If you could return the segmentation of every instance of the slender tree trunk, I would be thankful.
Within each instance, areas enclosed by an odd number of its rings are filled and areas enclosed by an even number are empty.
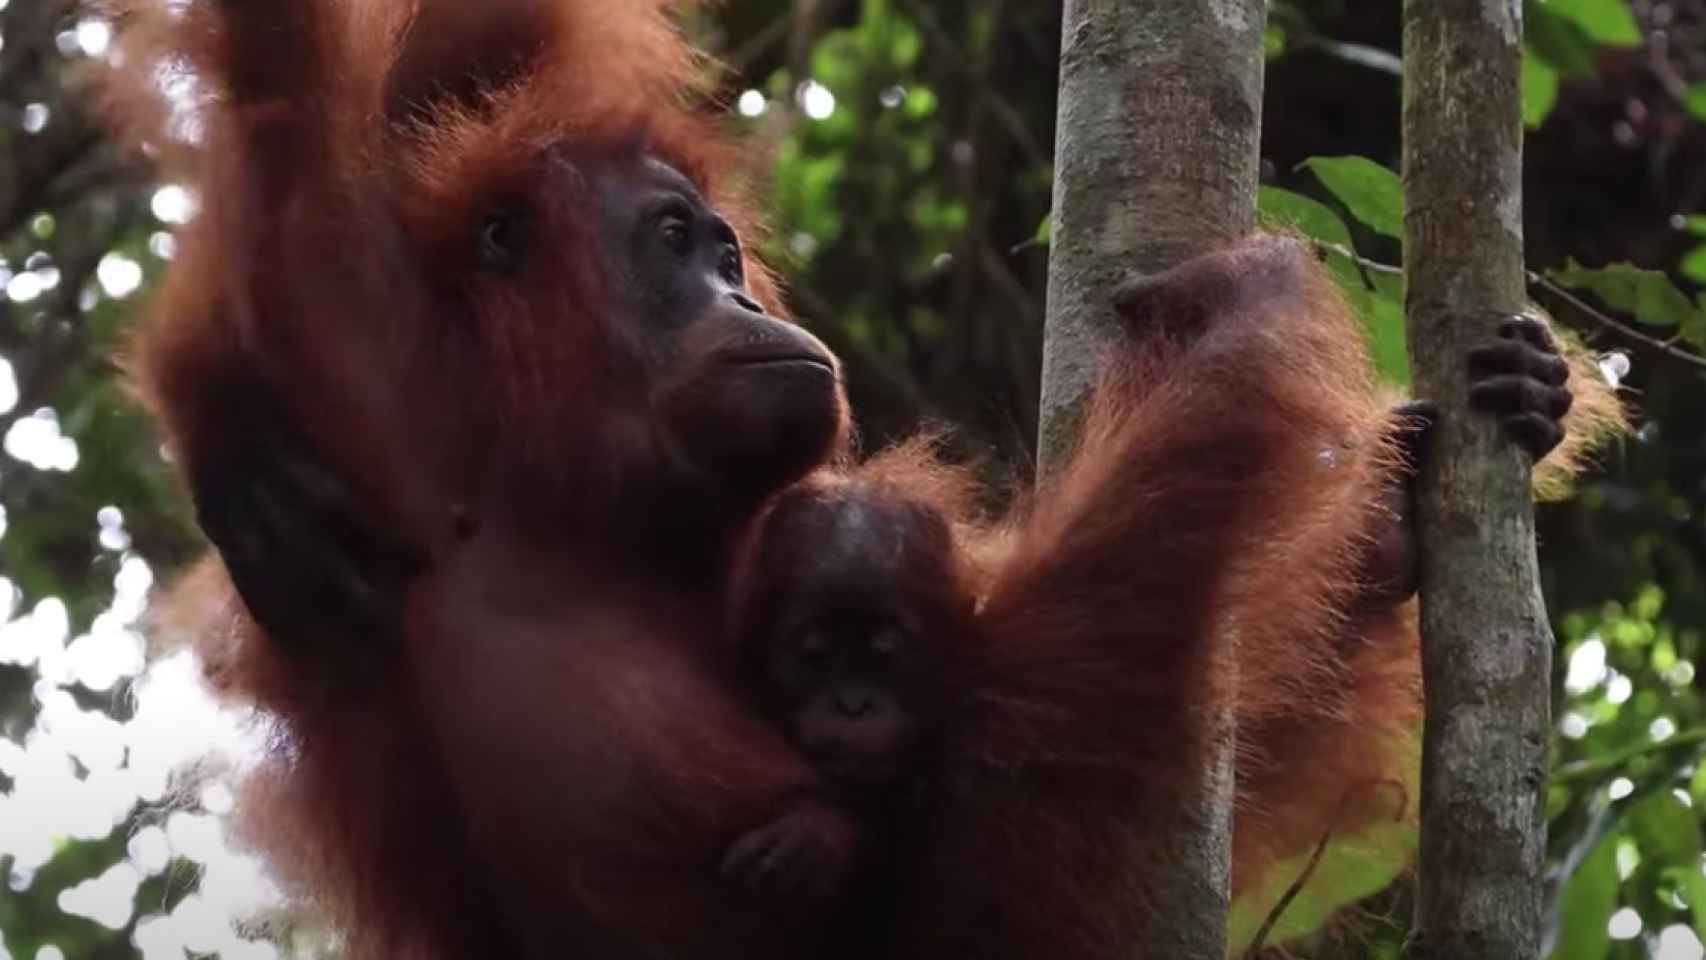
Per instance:
[[[1133,272],[1158,273],[1252,228],[1259,167],[1265,9],[1263,0],[1065,0],[1040,438],[1044,470],[1071,446],[1079,403],[1093,378],[1105,339],[1114,335],[1109,294],[1119,279]]]
[[[1112,313],[1112,292],[1118,281],[1134,272],[1155,274],[1252,228],[1258,175],[1265,11],[1263,0],[1065,0],[1049,283],[1039,449],[1044,473],[1070,450],[1085,395],[1109,338],[1118,335]],[[1230,711],[1203,711],[1215,748],[1191,803],[1179,810],[1142,812],[1172,844],[1160,901],[1135,956],[1219,960],[1225,955],[1234,728]],[[1227,677],[1237,668],[1229,646],[1219,654]]]
[[[1411,957],[1522,960],[1539,956],[1545,838],[1543,812],[1552,638],[1539,589],[1528,462],[1492,420],[1467,409],[1467,351],[1493,334],[1499,313],[1518,313],[1525,303],[1521,206],[1520,7],[1518,0],[1405,0],[1404,173],[1407,194],[1405,266],[1409,345],[1417,394],[1439,401],[1443,414],[1420,489],[1421,601],[1426,707],[1417,931],[1409,949]]]

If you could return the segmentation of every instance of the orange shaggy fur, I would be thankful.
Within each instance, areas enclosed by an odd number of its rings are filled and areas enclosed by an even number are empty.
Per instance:
[[[966,669],[968,706],[950,731],[946,796],[903,896],[902,955],[1123,957],[1142,932],[1166,841],[1153,829],[1202,776],[1206,711],[1229,703],[1240,731],[1233,887],[1241,890],[1268,862],[1308,847],[1336,816],[1349,828],[1364,811],[1343,812],[1341,797],[1386,776],[1385,741],[1406,735],[1416,707],[1413,669],[1384,677],[1370,662],[1414,664],[1414,631],[1349,620],[1357,553],[1377,520],[1373,505],[1392,468],[1385,421],[1352,320],[1304,246],[1285,237],[1257,237],[1178,268],[1137,299],[1133,338],[1100,382],[1076,456],[1016,517],[1000,525]],[[1236,649],[1236,686],[1225,668]]]

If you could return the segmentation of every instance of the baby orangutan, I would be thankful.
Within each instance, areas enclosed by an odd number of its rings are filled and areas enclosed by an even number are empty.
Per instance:
[[[732,645],[738,651],[739,681],[768,720],[798,748],[822,778],[823,788],[798,795],[776,817],[736,838],[723,860],[724,875],[762,893],[842,906],[841,914],[887,930],[877,914],[897,864],[897,832],[918,819],[944,751],[954,750],[957,697],[976,696],[968,652],[980,642],[976,587],[954,533],[967,492],[951,470],[929,458],[928,442],[913,442],[849,473],[826,470],[777,497],[747,543],[731,601]],[[1412,401],[1389,411],[1394,469],[1361,542],[1339,656],[1370,639],[1362,618],[1388,616],[1415,593],[1417,564],[1410,485],[1424,458],[1437,411],[1433,403]],[[1568,371],[1540,321],[1513,316],[1470,360],[1472,405],[1501,419],[1512,438],[1539,460],[1562,439],[1557,419],[1569,408]],[[1531,409],[1517,402],[1525,389],[1538,397]]]
[[[822,777],[822,791],[799,795],[780,815],[734,840],[722,864],[726,875],[755,890],[841,906],[838,915],[860,919],[848,934],[871,935],[887,931],[879,911],[895,860],[896,832],[916,806],[945,722],[951,658],[973,628],[973,590],[957,559],[954,534],[944,510],[876,478],[867,469],[855,477],[824,473],[784,493],[773,504],[748,545],[732,606],[732,633],[743,687],[752,691],[760,711],[805,755]]]

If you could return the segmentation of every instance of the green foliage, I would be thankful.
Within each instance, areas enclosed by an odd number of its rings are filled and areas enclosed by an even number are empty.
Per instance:
[[[1641,44],[1641,32],[1625,0],[1523,0],[1524,38],[1522,70],[1523,120],[1528,129],[1539,128],[1556,104],[1560,77],[1592,76],[1601,50],[1631,48]]]
[[[1614,47],[1635,47],[1642,42],[1641,33],[1626,3],[1622,0],[1547,0],[1540,9],[1543,16],[1555,16],[1565,19],[1577,26],[1587,38],[1598,44]]]
[[[1706,239],[1703,239],[1699,245],[1683,256],[1678,265],[1678,272],[1688,279],[1700,284],[1706,284]],[[1685,227],[1692,235],[1702,238],[1706,237],[1706,215],[1695,214],[1685,217]],[[1706,99],[1706,88],[1703,88],[1703,99]]]
[[[1661,271],[1642,269],[1626,263],[1616,263],[1590,270],[1569,259],[1564,268],[1547,272],[1545,276],[1562,286],[1590,293],[1605,305],[1616,311],[1630,315],[1642,325],[1673,329],[1677,335],[1698,347],[1706,348],[1706,303],[1694,303]]]
[[[1562,736],[1556,742],[1556,760],[1548,807],[1553,856],[1560,865],[1561,898],[1554,914],[1557,938],[1554,960],[1595,960],[1633,955],[1607,932],[1612,915],[1621,910],[1633,910],[1648,932],[1680,923],[1698,927],[1706,880],[1702,873],[1701,789],[1706,786],[1699,762],[1706,739],[1706,706],[1694,684],[1694,662],[1703,650],[1699,628],[1680,628],[1667,621],[1665,593],[1649,583],[1626,603],[1612,602],[1564,617],[1558,625],[1566,667],[1560,707]]]
[[[1606,922],[1617,904],[1617,877],[1616,844],[1608,839],[1601,839],[1575,869],[1565,885],[1559,910],[1560,926],[1556,938],[1556,946],[1548,956],[1552,960],[1603,960],[1611,942]]]
[[[1380,892],[1398,878],[1411,861],[1416,848],[1416,833],[1412,822],[1375,823],[1359,834],[1334,837],[1306,882],[1271,929],[1267,942],[1283,943],[1318,930],[1347,905]],[[1282,897],[1308,867],[1313,851],[1274,865],[1270,872],[1232,904],[1228,925],[1229,955],[1241,956]],[[1405,782],[1381,784],[1379,789],[1404,790],[1409,797],[1419,796],[1419,730],[1416,739],[1403,746],[1401,755],[1393,757],[1394,768],[1408,771]]]
[[[1329,270],[1339,288],[1363,324],[1376,370],[1383,381],[1399,387],[1408,387],[1409,381],[1401,282],[1389,273],[1375,272],[1355,259],[1351,232],[1335,211],[1314,199],[1279,188],[1264,186],[1258,192],[1258,221],[1267,227],[1293,230],[1322,244]],[[1318,157],[1304,163],[1313,170]]]
[[[1701,871],[1690,866],[1683,866],[1664,871],[1663,882],[1673,885],[1681,899],[1686,903],[1692,920],[1692,928],[1698,937],[1706,942],[1706,877]]]
[[[1403,192],[1399,177],[1386,167],[1360,156],[1310,157],[1302,166],[1313,173],[1330,193],[1343,203],[1353,216],[1368,227],[1386,236],[1400,238],[1403,234]]]
[[[1258,220],[1262,225],[1271,229],[1286,229],[1295,231],[1314,240],[1338,246],[1348,250],[1354,246],[1349,231],[1334,210],[1311,198],[1280,188],[1265,185],[1258,188]]]
[[[1533,129],[1540,127],[1555,105],[1557,98],[1559,82],[1558,71],[1533,51],[1531,46],[1525,44],[1521,64],[1521,84],[1523,121],[1526,128]]]
[[[1631,314],[1642,324],[1665,327],[1686,326],[1695,319],[1695,311],[1688,298],[1677,289],[1663,272],[1638,268],[1626,263],[1612,264],[1602,268],[1588,269],[1570,260],[1564,269],[1552,271],[1547,276],[1564,286],[1591,292],[1609,307]]]
[[[1592,75],[1598,45],[1580,22],[1553,11],[1551,3],[1541,3],[1536,0],[1524,0],[1523,8],[1525,44],[1537,57],[1566,77]]]

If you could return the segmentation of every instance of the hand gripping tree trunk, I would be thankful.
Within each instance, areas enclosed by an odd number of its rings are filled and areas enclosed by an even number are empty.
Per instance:
[[[1065,0],[1050,268],[1039,447],[1044,475],[1071,447],[1083,398],[1108,338],[1119,335],[1112,314],[1113,290],[1131,274],[1156,274],[1252,228],[1258,175],[1265,11],[1263,0]],[[1134,944],[1133,956],[1217,960],[1224,956],[1234,732],[1230,712],[1205,709],[1201,720],[1216,747],[1185,809],[1143,812],[1172,842],[1167,880],[1143,943]],[[1236,669],[1229,638],[1220,638],[1221,679],[1229,683]]]
[[[1520,312],[1525,301],[1521,207],[1520,4],[1515,0],[1406,0],[1404,7],[1404,135],[1406,310],[1416,393],[1440,401],[1443,414],[1420,490],[1422,569],[1421,614],[1426,702],[1418,920],[1410,956],[1432,958],[1494,957],[1509,960],[1538,957],[1544,848],[1543,799],[1552,641],[1538,585],[1529,463],[1492,420],[1468,411],[1465,358],[1470,344],[1490,335],[1499,314]]]

